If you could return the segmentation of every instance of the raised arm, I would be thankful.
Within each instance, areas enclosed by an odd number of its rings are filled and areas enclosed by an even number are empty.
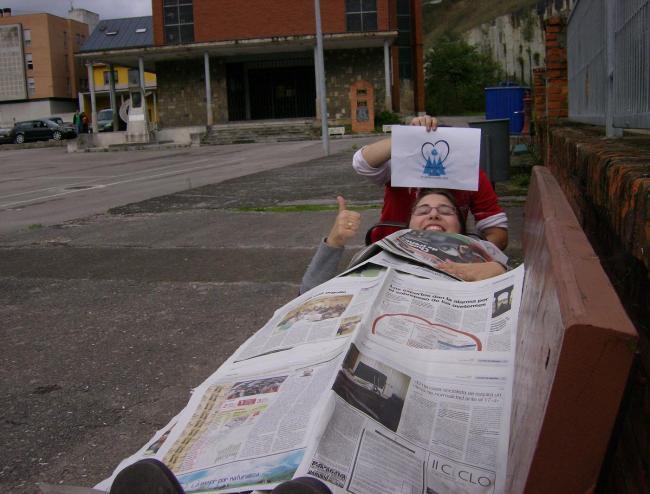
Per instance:
[[[371,168],[377,168],[390,159],[391,155],[391,138],[386,138],[366,146],[362,150],[363,157]],[[437,118],[426,115],[424,116],[415,117],[411,120],[410,125],[419,126],[425,126],[428,131],[435,131],[438,124]]]
[[[300,288],[301,294],[316,286],[321,284],[337,275],[338,271],[338,266],[346,244],[358,231],[361,218],[359,212],[347,210],[344,198],[340,196],[337,197],[338,207],[338,213],[331,229],[327,237],[320,244],[306,271],[303,276]]]

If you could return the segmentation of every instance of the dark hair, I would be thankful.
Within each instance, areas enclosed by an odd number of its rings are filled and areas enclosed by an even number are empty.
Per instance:
[[[423,188],[418,191],[417,195],[412,207],[411,214],[412,214],[420,200],[424,197],[433,194],[440,195],[446,197],[455,208],[456,208],[457,216],[460,226],[460,233],[464,234],[466,231],[466,225],[465,216],[459,207],[456,199],[452,191],[448,189],[436,188]]]

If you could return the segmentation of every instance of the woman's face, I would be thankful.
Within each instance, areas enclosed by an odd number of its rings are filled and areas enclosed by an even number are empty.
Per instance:
[[[461,233],[461,225],[458,218],[458,214],[455,208],[449,199],[443,195],[437,194],[430,194],[421,198],[416,205],[413,211],[409,224],[409,228],[417,230],[427,230],[451,233]],[[438,208],[442,205],[442,211]]]

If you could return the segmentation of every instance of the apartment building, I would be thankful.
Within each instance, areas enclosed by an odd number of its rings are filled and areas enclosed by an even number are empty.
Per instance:
[[[85,47],[80,55],[82,60],[144,68],[157,74],[157,111],[160,124],[165,127],[202,125],[235,121],[294,118],[317,118],[315,71],[316,43],[314,3],[295,0],[251,0],[244,2],[236,0],[152,0],[153,44],[145,47],[95,50]],[[324,56],[329,119],[331,124],[347,124],[351,119],[350,87],[359,79],[372,84],[375,111],[390,110],[410,114],[424,111],[421,17],[421,0],[321,0],[321,15],[324,38]]]
[[[78,92],[87,85],[87,76],[80,61],[73,55],[78,51],[89,35],[89,24],[44,13],[13,15],[11,9],[2,9],[0,20],[0,123],[72,112],[76,109]]]

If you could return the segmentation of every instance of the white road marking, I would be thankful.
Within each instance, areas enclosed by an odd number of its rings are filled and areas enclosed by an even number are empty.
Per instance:
[[[75,193],[86,192],[94,189],[111,187],[117,185],[145,180],[188,172],[213,168],[216,165],[210,165],[206,166],[186,168],[178,169],[162,173],[153,174],[140,177],[103,184],[98,184],[89,188],[80,189],[67,191],[49,195],[41,196],[34,198],[2,204],[0,204],[0,209],[6,209],[20,204],[24,204],[41,201]],[[198,163],[208,161],[214,161],[213,157],[194,161],[193,163]],[[59,189],[62,187],[56,187]]]
[[[177,164],[171,164],[145,170],[141,170],[120,174],[106,176],[90,177],[86,180],[81,182],[74,182],[45,188],[35,189],[18,193],[0,195],[0,200],[42,192],[56,190],[66,189],[70,187],[77,187],[91,183],[94,185],[83,190],[90,190],[93,188],[105,187],[107,185],[97,184],[98,179],[106,179],[137,175],[145,173],[167,169],[179,165]],[[45,198],[54,197],[66,194],[62,193],[49,196],[44,196],[24,201],[20,201],[16,203],[0,204],[0,208],[5,207],[8,205],[16,204],[23,202],[37,201]],[[213,157],[190,161],[188,164],[196,164],[208,161],[214,161]],[[151,177],[164,176],[164,175],[155,174],[138,178],[137,180]],[[180,172],[193,170],[192,168],[188,169],[175,170]],[[82,190],[73,190],[72,192],[78,192]],[[117,184],[121,182],[114,182]]]

